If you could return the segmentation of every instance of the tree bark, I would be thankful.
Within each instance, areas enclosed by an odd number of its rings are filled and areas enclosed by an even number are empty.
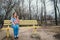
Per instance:
[[[31,0],[29,0],[29,10],[30,18],[31,20]]]
[[[58,25],[57,20],[57,8],[56,10],[57,4],[57,0],[54,0],[54,4],[55,16],[55,24]]]

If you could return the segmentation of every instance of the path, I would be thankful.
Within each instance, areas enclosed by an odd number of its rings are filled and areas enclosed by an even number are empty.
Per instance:
[[[19,39],[18,40],[58,40],[53,37],[53,35],[55,35],[57,33],[49,32],[49,31],[46,31],[46,29],[39,29],[39,31],[37,31],[37,34],[40,37],[40,39],[37,39],[37,38],[33,38],[31,36],[33,32],[33,31],[32,32],[33,28],[27,27],[27,28],[26,27],[21,27],[21,28],[19,28]],[[5,32],[4,33],[3,32],[0,32],[0,34],[1,36],[0,36],[0,40],[1,40],[2,36],[6,36],[4,35],[5,34]],[[10,34],[11,36],[15,36],[13,35],[13,31],[12,30],[10,30]],[[38,29],[37,29],[38,30]],[[2,34],[2,35],[1,34]]]

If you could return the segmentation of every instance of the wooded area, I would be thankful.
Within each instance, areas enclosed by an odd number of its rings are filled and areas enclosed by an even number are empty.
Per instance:
[[[60,0],[0,0],[0,40],[60,40]],[[11,18],[13,13],[16,12],[18,14],[19,18],[19,21],[17,17],[17,21],[16,19],[16,14],[14,15],[15,17],[13,18]],[[16,32],[18,35],[15,35]],[[13,20],[10,20],[11,19]]]
[[[10,19],[12,15],[12,14],[15,10],[18,14],[19,15],[19,19],[26,20],[39,20],[41,23],[42,25],[44,22],[45,25],[49,23],[49,21],[52,23],[57,25],[60,24],[60,6],[59,8],[60,4],[60,0],[0,0],[0,15],[3,15],[3,18],[6,19]]]

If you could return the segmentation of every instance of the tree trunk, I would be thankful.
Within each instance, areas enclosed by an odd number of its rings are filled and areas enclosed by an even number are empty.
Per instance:
[[[15,5],[14,3],[14,5],[9,7],[7,10],[5,17],[5,19],[8,19],[8,17],[7,17],[9,13]]]
[[[46,26],[47,24],[46,13],[46,9],[45,0],[43,0],[44,8],[44,18],[45,22],[44,22]]]
[[[29,0],[29,10],[30,18],[31,20],[31,5],[30,7],[31,3],[31,0]]]
[[[57,4],[57,0],[54,0],[54,4],[55,16],[55,24],[58,25],[57,20],[57,8],[56,10]]]
[[[36,11],[37,15],[37,21],[38,19],[38,0],[36,0],[36,4],[37,10],[36,9],[37,13]]]
[[[42,20],[43,22],[43,7],[41,7],[41,16],[40,14],[41,18],[41,24],[43,24]]]

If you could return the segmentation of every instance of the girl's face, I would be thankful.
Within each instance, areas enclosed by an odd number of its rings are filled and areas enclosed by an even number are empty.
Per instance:
[[[14,17],[18,16],[17,15],[15,11]]]

